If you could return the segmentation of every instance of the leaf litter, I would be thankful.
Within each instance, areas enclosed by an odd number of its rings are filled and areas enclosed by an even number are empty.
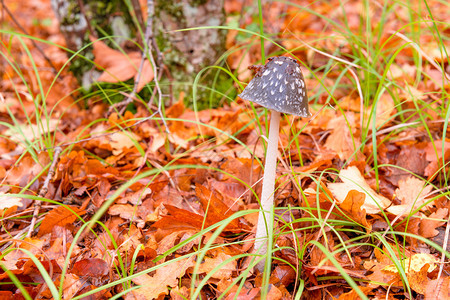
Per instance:
[[[41,273],[26,252],[35,256],[57,285],[62,281],[63,297],[69,299],[130,275],[127,285],[110,284],[93,294],[94,299],[109,298],[131,287],[141,286],[125,294],[124,299],[189,298],[202,279],[210,275],[199,293],[205,298],[254,299],[261,296],[262,274],[246,271],[250,262],[245,256],[251,253],[257,214],[248,214],[234,219],[217,235],[204,229],[222,223],[235,213],[258,209],[257,198],[260,194],[264,147],[262,133],[266,125],[264,117],[254,116],[249,105],[239,99],[220,108],[193,112],[182,99],[166,109],[170,133],[160,130],[156,121],[135,122],[148,116],[148,111],[140,106],[122,116],[115,114],[103,120],[108,105],[90,98],[85,110],[68,96],[78,85],[66,68],[55,83],[46,60],[28,43],[38,73],[24,72],[29,88],[21,82],[10,64],[3,71],[0,110],[3,120],[16,126],[1,126],[0,159],[2,230],[2,266],[21,281],[30,295],[51,299],[52,294]],[[295,293],[301,279],[304,285],[303,298],[354,299],[359,295],[341,278],[341,272],[326,253],[311,242],[320,243],[369,298],[405,297],[409,287],[418,299],[445,299],[449,297],[449,266],[436,249],[424,240],[436,242],[438,247],[448,246],[449,201],[446,189],[450,143],[443,121],[434,108],[446,100],[438,96],[450,87],[443,74],[425,62],[421,71],[426,76],[417,84],[417,68],[410,63],[413,51],[405,48],[390,67],[387,77],[402,87],[396,94],[384,92],[375,103],[360,109],[361,100],[350,76],[342,78],[344,85],[333,92],[336,110],[324,109],[305,127],[307,121],[291,117],[284,118],[281,125],[276,205],[275,243],[277,247],[267,295],[269,299],[291,299]],[[339,48],[350,54],[350,43],[336,35],[332,42],[321,18],[297,7],[277,2],[266,7],[268,22],[277,26],[287,48],[313,68],[320,69],[328,62],[303,44],[298,35],[325,53],[333,53]],[[114,83],[135,78],[142,57],[140,52],[121,52],[95,40],[94,45],[95,62],[102,73],[99,81]],[[44,202],[35,236],[18,240],[26,231],[35,195],[39,193],[50,160],[47,147],[35,154],[26,144],[36,142],[50,135],[55,145],[98,136],[66,147],[45,196],[50,202]],[[44,0],[38,9],[28,0],[19,7],[11,1],[5,1],[23,25],[39,38],[49,37],[58,44],[65,45],[61,35],[53,26],[37,29],[30,20],[48,18],[49,2]],[[229,30],[227,47],[235,49],[227,60],[241,81],[248,81],[253,75],[246,67],[261,60],[258,44],[244,50],[239,44],[240,32]],[[320,94],[320,77],[326,86],[333,86],[341,71],[332,67],[326,77],[320,70],[313,76],[303,67],[309,95],[319,94],[317,104],[324,105],[328,94]],[[45,125],[26,119],[36,108],[31,95],[39,94],[38,77],[47,95],[46,104],[54,113]],[[2,42],[14,50],[1,49],[11,61],[20,61],[24,70],[33,66],[17,37],[2,35]],[[75,239],[82,227],[125,182],[134,181],[106,211],[99,224]],[[378,7],[371,5],[368,12],[356,1],[343,5],[349,28],[357,29],[362,12],[377,18]],[[426,57],[443,64],[441,48],[429,35],[422,35],[420,46]],[[8,273],[2,272],[0,297],[21,297],[21,292],[11,284]],[[41,44],[54,64],[61,67],[67,59],[63,50],[48,44]],[[145,60],[138,91],[155,78],[151,64]],[[359,235],[386,236],[383,246],[378,241],[353,246]],[[240,1],[225,1],[229,18],[236,18],[240,12]],[[326,14],[333,10],[330,2],[307,3],[314,10]],[[397,18],[387,17],[385,27],[397,30],[396,22],[409,22],[405,15],[398,13]],[[375,138],[364,141],[364,122],[377,130]],[[422,110],[428,130],[414,111],[418,100],[427,105]],[[403,44],[401,37],[397,35],[385,45],[396,47]],[[200,262],[199,254],[210,240],[212,245]],[[250,25],[251,17],[243,14],[243,28]],[[377,173],[373,170],[374,153],[380,165]],[[334,12],[333,18],[341,21],[343,10]],[[232,281],[245,274],[241,287]],[[136,180],[138,174],[154,171],[151,175]],[[434,17],[446,18],[436,8]],[[310,109],[317,113],[318,105]],[[310,39],[311,35],[325,38]]]

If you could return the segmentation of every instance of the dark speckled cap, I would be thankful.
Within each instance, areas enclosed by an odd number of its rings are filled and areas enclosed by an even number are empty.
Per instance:
[[[295,115],[303,117],[307,117],[311,116],[308,106],[308,101],[305,82],[298,62],[292,58],[279,56],[270,58],[268,62],[263,66],[253,66],[252,68],[258,70],[256,75],[250,82],[241,94],[237,96],[245,100],[248,100],[261,105],[269,109],[283,113]]]

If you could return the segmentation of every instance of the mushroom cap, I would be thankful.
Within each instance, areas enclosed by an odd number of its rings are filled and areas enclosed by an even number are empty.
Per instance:
[[[311,116],[308,105],[305,81],[301,71],[299,63],[294,59],[287,57],[279,56],[270,58],[268,62],[263,66],[252,66],[251,69],[256,69],[257,73],[247,86],[242,93],[238,95],[242,99],[251,101],[267,108],[273,110],[283,113],[295,115],[303,117],[307,117]]]

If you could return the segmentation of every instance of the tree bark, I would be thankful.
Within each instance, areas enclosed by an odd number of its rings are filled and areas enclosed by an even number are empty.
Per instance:
[[[165,67],[161,81],[164,94],[171,94],[175,100],[182,90],[189,95],[192,90],[192,85],[198,72],[206,67],[214,65],[225,51],[225,31],[218,28],[182,31],[176,30],[209,26],[219,26],[225,23],[224,0],[148,0],[154,1],[155,9],[155,16],[153,20],[154,30],[153,35],[162,57],[162,63]],[[51,0],[52,6],[59,21],[61,30],[66,40],[68,48],[73,51],[77,51],[89,43],[89,34],[101,37],[105,34],[116,35],[122,35],[133,38],[137,32],[128,8],[122,0],[103,1],[99,0]],[[89,79],[94,77],[91,73],[95,68],[83,59],[74,59],[71,68],[77,78],[86,86],[89,86]],[[233,85],[230,79],[214,78],[215,74],[209,74],[202,77],[202,85],[224,92]],[[89,59],[93,59],[90,48],[80,53]],[[211,86],[214,80],[222,84],[225,82],[227,86],[218,88]],[[143,20],[141,12],[133,11],[139,22]],[[198,88],[200,100],[206,96],[202,94],[204,89]],[[117,45],[124,46],[124,40],[116,40]],[[139,0],[130,0],[134,4]],[[145,32],[145,23],[141,31]]]

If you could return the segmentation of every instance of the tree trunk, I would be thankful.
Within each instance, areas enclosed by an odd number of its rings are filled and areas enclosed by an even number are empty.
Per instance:
[[[225,21],[224,5],[223,0],[148,0],[154,1],[155,9],[155,16],[153,20],[154,30],[153,35],[162,57],[162,63],[165,67],[161,83],[164,94],[171,94],[174,99],[178,99],[179,94],[182,90],[189,95],[192,90],[192,85],[196,76],[203,68],[214,65],[225,51],[225,31],[216,28],[176,32],[180,29],[223,25]],[[89,42],[89,34],[99,37],[107,35],[135,38],[137,33],[136,26],[131,17],[130,8],[125,5],[123,0],[114,0],[106,2],[99,0],[51,0],[52,6],[59,21],[61,30],[66,40],[68,48],[77,52]],[[89,88],[95,68],[83,58],[72,60],[71,69],[82,85]],[[201,85],[224,93],[232,86],[232,82],[222,74],[216,79],[216,72],[210,72],[202,77]],[[144,33],[145,26],[138,0],[130,0],[131,6],[137,8],[131,13],[136,15]],[[197,87],[199,101],[204,100],[211,91]],[[116,45],[127,48],[126,39],[115,38]],[[86,49],[80,54],[89,59],[93,59],[91,49]],[[213,101],[217,104],[217,98],[222,98],[216,93],[212,93],[216,97]],[[213,87],[213,82],[219,82],[220,86]],[[141,44],[141,39],[137,36],[136,40]]]
[[[113,0],[109,1],[95,0],[51,0],[52,7],[60,24],[60,29],[66,41],[67,47],[72,51],[77,52],[90,43],[89,35],[96,37],[101,37],[106,35],[113,36],[113,40],[118,45],[125,48],[131,43],[129,39],[136,35],[136,28],[127,7],[122,0]],[[78,56],[72,60],[70,68],[83,87],[89,89],[93,79],[97,72],[92,64],[87,59],[93,60],[92,48],[90,47],[81,51]],[[73,56],[69,52],[68,57]]]

